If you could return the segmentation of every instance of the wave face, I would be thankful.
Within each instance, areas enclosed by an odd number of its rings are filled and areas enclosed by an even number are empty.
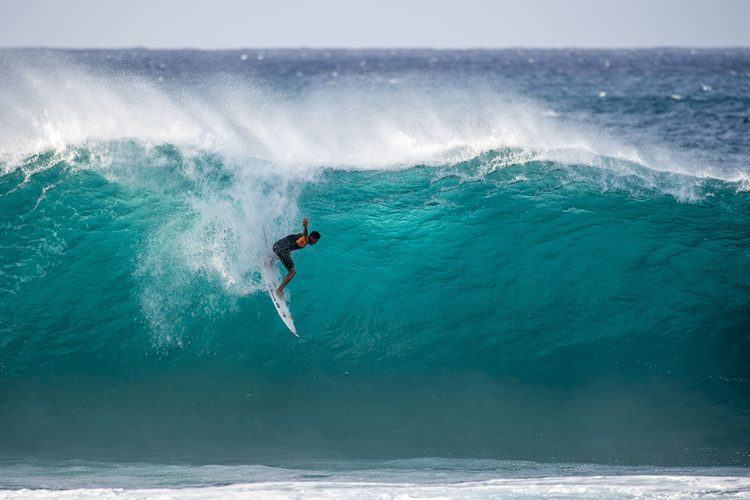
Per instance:
[[[748,51],[537,52],[107,51],[0,51],[0,65],[9,82],[0,92],[0,145],[0,458],[64,457],[79,459],[258,463],[298,457],[401,458],[428,456],[611,463],[750,465],[750,197],[747,192]],[[259,283],[258,267],[271,239],[294,231],[304,214],[323,235],[320,245],[295,255],[299,271],[288,292],[301,339],[288,334]]]

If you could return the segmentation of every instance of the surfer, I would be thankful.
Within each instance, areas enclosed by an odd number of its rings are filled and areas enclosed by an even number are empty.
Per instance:
[[[308,234],[308,218],[304,218],[302,222],[303,224],[303,232],[299,233],[291,234],[280,239],[274,243],[273,250],[289,273],[286,276],[276,291],[278,297],[283,297],[283,290],[295,275],[296,273],[294,262],[291,257],[291,252],[303,248],[308,245],[313,245],[317,243],[321,236],[318,231],[313,231]]]

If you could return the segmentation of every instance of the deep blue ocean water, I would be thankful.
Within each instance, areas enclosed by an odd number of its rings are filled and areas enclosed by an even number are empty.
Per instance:
[[[322,460],[468,459],[658,467],[749,467],[750,458],[750,50],[360,51],[320,50],[158,51],[136,50],[70,51],[0,50],[0,444],[0,458],[13,472],[0,486],[47,484],[16,480],[24,467],[70,467],[70,463],[133,463],[290,467]],[[289,335],[262,289],[258,266],[268,250],[262,231],[274,239],[299,229],[303,215],[324,235],[318,246],[295,253],[298,271],[287,295],[301,338]]]

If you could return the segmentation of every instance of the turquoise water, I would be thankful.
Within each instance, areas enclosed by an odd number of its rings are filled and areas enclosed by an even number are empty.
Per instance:
[[[5,450],[37,446],[103,458],[78,438],[71,440],[70,429],[129,457],[126,443],[137,442],[138,452],[240,458],[251,450],[281,443],[283,453],[352,453],[377,456],[428,455],[624,460],[744,462],[746,398],[740,398],[746,377],[747,292],[750,282],[747,248],[750,200],[731,185],[708,181],[699,190],[701,201],[682,202],[625,178],[603,191],[598,173],[585,166],[562,169],[546,161],[486,171],[485,165],[503,154],[495,152],[450,167],[418,167],[396,172],[323,172],[314,181],[288,187],[299,194],[299,208],[325,236],[320,245],[296,256],[300,272],[290,289],[290,303],[303,337],[299,341],[286,332],[267,297],[258,292],[237,292],[217,274],[194,266],[173,244],[200,224],[194,206],[170,188],[162,192],[109,182],[98,174],[59,164],[33,176],[20,189],[21,171],[3,177],[4,227],[14,227],[2,237],[15,265],[5,272],[3,284],[11,299],[2,304],[4,397]],[[208,238],[224,252],[240,251],[218,222],[202,226],[198,238]],[[167,168],[182,169],[180,159]],[[196,251],[191,258],[211,259]],[[383,433],[372,441],[373,428]]]
[[[344,87],[320,87],[305,62],[287,55],[252,101],[232,101],[257,110],[242,119],[225,115],[214,83],[202,81],[178,64],[190,54],[136,52],[129,60],[147,69],[115,69],[116,78],[100,81],[107,52],[78,55],[73,98],[34,89],[31,69],[23,86],[4,90],[5,116],[15,132],[4,135],[0,187],[0,458],[15,464],[36,459],[257,464],[286,460],[437,457],[659,465],[749,465],[750,197],[744,175],[748,148],[739,135],[747,98],[747,83],[711,83],[724,97],[709,96],[725,139],[719,146],[700,118],[667,120],[653,137],[699,142],[664,161],[638,138],[651,124],[653,99],[606,87],[621,99],[607,106],[575,80],[566,89],[573,97],[550,97],[543,88],[522,108],[505,108],[477,86],[470,95],[437,89],[435,99],[402,74],[403,88],[372,96],[349,81]],[[258,264],[265,253],[262,230],[277,238],[298,229],[303,215],[324,235],[319,245],[294,254],[299,273],[289,288],[289,304],[302,338],[289,335],[259,284]],[[148,78],[161,56],[178,88],[142,88],[120,74]],[[705,92],[696,84],[695,95],[662,102],[676,113],[706,113]],[[648,124],[628,138],[614,128],[606,141],[595,139],[614,114]],[[283,87],[289,66],[302,68],[312,89]],[[579,98],[589,104],[564,124],[545,109],[570,110]],[[479,56],[473,80],[496,71]],[[373,74],[386,82],[404,69],[381,68]],[[580,115],[588,113],[593,129],[580,128]],[[202,91],[199,111],[185,104]],[[668,87],[668,75],[653,79],[655,87]],[[476,99],[478,111],[456,116]],[[693,88],[681,72],[673,84]],[[739,53],[737,65],[747,69],[747,52]],[[253,146],[239,150],[234,136]]]

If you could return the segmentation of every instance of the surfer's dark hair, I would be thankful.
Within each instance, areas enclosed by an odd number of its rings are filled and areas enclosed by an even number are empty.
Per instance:
[[[319,240],[321,236],[319,232],[317,231],[312,231],[309,236],[314,239]]]

